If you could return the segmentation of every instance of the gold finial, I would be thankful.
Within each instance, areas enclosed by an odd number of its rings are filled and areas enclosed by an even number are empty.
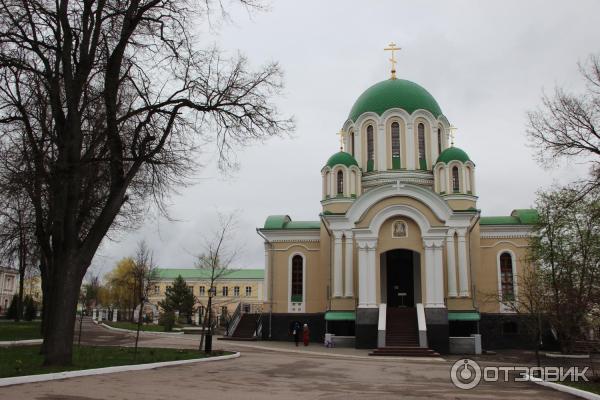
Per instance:
[[[389,60],[391,63],[391,79],[396,79],[396,67],[395,67],[397,62],[395,58],[395,53],[393,52],[398,51],[402,49],[398,47],[396,47],[396,43],[392,42],[387,46],[389,47],[384,48],[384,51],[391,51],[391,57]]]
[[[449,127],[451,143],[451,147],[454,147],[455,133],[457,129],[456,127],[452,126]]]
[[[337,134],[338,136],[339,134],[340,142],[340,151],[343,151],[344,142],[343,144],[344,136],[345,133],[342,128]]]

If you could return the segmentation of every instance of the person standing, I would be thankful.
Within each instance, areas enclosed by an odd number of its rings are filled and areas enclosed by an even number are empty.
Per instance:
[[[308,346],[309,344],[310,332],[307,324],[305,323],[303,327],[303,340],[304,346]]]
[[[300,336],[301,325],[300,322],[296,321],[293,324],[292,328],[292,332],[294,339],[295,344],[296,348],[299,344]]]

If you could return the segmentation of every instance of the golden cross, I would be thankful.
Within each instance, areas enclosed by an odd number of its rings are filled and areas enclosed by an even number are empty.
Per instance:
[[[451,147],[454,147],[455,133],[457,129],[456,127],[452,126],[449,127],[451,143]]]
[[[343,129],[341,129],[337,134],[340,138],[340,151],[343,151],[343,147],[344,133]]]
[[[395,58],[395,53],[393,52],[398,51],[402,49],[398,47],[396,47],[396,43],[392,42],[387,46],[389,47],[384,48],[384,51],[391,51],[391,57],[389,60],[391,63],[391,79],[396,79],[396,67],[395,67],[397,62]]]

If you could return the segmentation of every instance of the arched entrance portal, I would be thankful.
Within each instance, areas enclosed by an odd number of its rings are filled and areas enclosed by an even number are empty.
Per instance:
[[[421,303],[421,279],[420,254],[414,251],[405,249],[394,249],[381,254],[380,264],[381,268],[380,274],[381,280],[381,302],[392,308],[405,307],[414,307],[416,303]]]

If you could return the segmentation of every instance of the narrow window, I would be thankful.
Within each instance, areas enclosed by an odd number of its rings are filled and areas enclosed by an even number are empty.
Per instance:
[[[205,296],[205,288],[204,286],[200,286],[199,289],[199,296]]]
[[[393,122],[391,126],[391,133],[392,155],[392,169],[400,169],[400,131],[398,122]]]
[[[339,195],[343,195],[343,189],[344,191],[343,184],[343,173],[340,169],[337,174],[337,194]]]
[[[228,288],[229,287],[226,286],[222,287],[222,296],[224,296],[224,297],[228,296]]]
[[[367,171],[371,171],[373,170],[374,160],[374,144],[373,131],[373,127],[374,126],[370,125],[367,128]]]
[[[514,281],[512,263],[512,257],[509,252],[505,252],[500,255],[500,271],[502,298],[503,301],[509,301],[514,300]]]
[[[459,173],[457,165],[452,168],[452,184],[453,192],[459,192]]]
[[[292,259],[292,271],[291,294],[291,302],[303,302],[303,258],[299,255],[295,255]]]
[[[438,154],[441,154],[442,150],[442,139],[441,128],[438,128],[437,134],[438,148]]]
[[[250,286],[246,286],[245,289],[245,294],[248,298],[249,297],[252,295],[252,287]]]
[[[236,297],[240,295],[240,288],[239,286],[235,286],[234,289],[234,296],[236,296]]]
[[[351,145],[351,155],[354,156],[355,156],[355,136],[354,132],[352,132],[350,133]]]
[[[419,163],[420,169],[424,169],[423,170],[427,169],[426,159],[425,152],[425,131],[424,124],[420,123],[418,126],[418,145]]]

